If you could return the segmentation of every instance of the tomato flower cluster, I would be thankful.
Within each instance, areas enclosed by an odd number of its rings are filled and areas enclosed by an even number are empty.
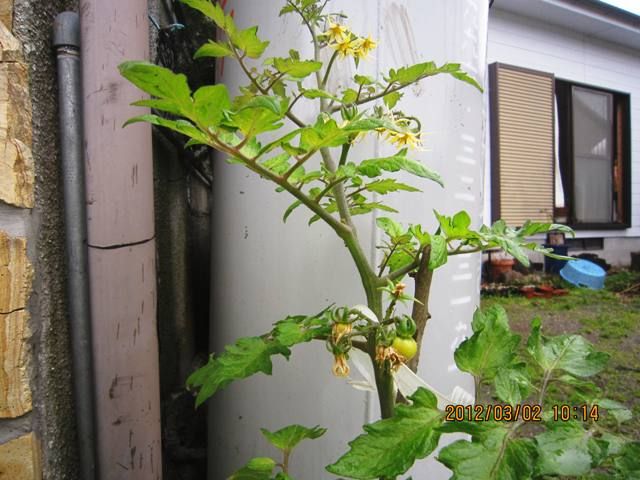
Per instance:
[[[377,42],[369,35],[366,37],[360,37],[349,30],[346,26],[334,21],[329,21],[329,25],[326,31],[322,34],[326,39],[329,46],[335,50],[340,58],[344,58],[350,56],[358,60],[368,58],[369,54],[377,47]]]

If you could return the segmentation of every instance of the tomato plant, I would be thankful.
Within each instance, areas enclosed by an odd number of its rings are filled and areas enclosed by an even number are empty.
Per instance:
[[[414,192],[419,189],[387,176],[400,170],[427,181],[443,184],[440,175],[412,157],[412,151],[424,142],[419,120],[399,109],[404,88],[441,74],[481,91],[479,83],[456,63],[425,62],[386,71],[380,81],[355,73],[351,85],[330,92],[328,79],[339,62],[359,62],[376,50],[377,40],[350,30],[341,14],[328,12],[329,1],[287,0],[280,15],[296,15],[307,29],[314,48],[314,58],[305,59],[292,49],[287,57],[268,58],[260,68],[247,62],[261,58],[270,43],[258,37],[257,27],[241,29],[219,5],[206,0],[180,0],[212,20],[224,37],[201,46],[194,57],[226,58],[238,62],[249,83],[232,99],[225,85],[207,85],[192,92],[185,76],[146,62],[132,61],[120,65],[121,74],[151,97],[134,103],[155,111],[130,119],[127,123],[144,122],[177,131],[188,138],[187,147],[205,145],[228,156],[229,160],[266,180],[294,198],[283,219],[304,206],[311,215],[309,223],[321,221],[344,243],[359,275],[366,305],[328,307],[320,313],[286,317],[263,336],[240,338],[190,376],[187,385],[197,393],[197,406],[233,381],[261,372],[271,374],[273,355],[290,356],[293,345],[314,341],[324,341],[334,358],[333,373],[342,377],[350,375],[350,363],[372,379],[366,387],[377,393],[382,419],[365,427],[365,432],[350,443],[350,450],[326,469],[337,476],[361,479],[392,479],[406,472],[414,462],[433,454],[443,433],[458,432],[470,434],[470,440],[459,440],[441,450],[437,459],[452,470],[454,479],[524,479],[560,475],[587,475],[595,466],[620,478],[638,471],[638,444],[589,422],[546,422],[535,438],[522,433],[523,420],[505,423],[490,416],[482,421],[447,422],[443,410],[447,404],[474,402],[467,392],[455,391],[447,398],[414,374],[421,339],[428,319],[429,290],[434,272],[452,257],[499,247],[528,266],[527,250],[554,256],[529,237],[554,230],[572,233],[565,225],[527,222],[515,230],[501,221],[474,230],[468,213],[437,214],[438,229],[429,233],[420,224],[402,225],[390,216],[379,216],[375,222],[385,235],[382,264],[372,266],[361,245],[353,217],[375,211],[394,212],[381,198],[396,191]],[[460,344],[454,356],[459,369],[473,375],[477,385],[491,385],[497,402],[516,408],[527,401],[546,406],[545,393],[552,383],[566,389],[572,402],[609,404],[613,417],[623,421],[629,414],[623,407],[603,398],[599,388],[585,379],[603,369],[607,359],[580,336],[545,337],[534,322],[524,359],[518,349],[520,337],[510,331],[504,310],[498,309],[475,313],[472,336]],[[290,453],[301,440],[321,437],[325,430],[293,425],[276,432],[264,432],[266,439],[282,451],[282,462],[265,457],[255,458],[233,475],[232,479],[288,479]],[[354,156],[356,142],[372,134],[396,148],[390,157],[363,159]],[[308,124],[295,114],[298,101],[304,98],[317,103],[316,119]],[[397,302],[414,302],[412,319],[396,313]],[[411,276],[416,284],[414,296],[408,295],[403,279]],[[330,51],[328,63],[321,62],[321,51]],[[311,158],[320,158],[320,167],[312,166]]]

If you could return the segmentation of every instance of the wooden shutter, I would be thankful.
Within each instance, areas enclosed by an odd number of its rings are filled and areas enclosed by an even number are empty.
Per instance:
[[[520,226],[527,220],[542,222],[553,222],[554,199],[554,75],[497,63],[490,65],[491,131],[492,189],[492,220],[502,219],[512,226]]]

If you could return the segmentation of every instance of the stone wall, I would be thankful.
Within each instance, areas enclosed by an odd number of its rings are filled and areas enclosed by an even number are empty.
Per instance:
[[[16,234],[16,230],[27,230],[15,224],[27,220],[34,203],[34,175],[32,153],[31,106],[29,88],[28,69],[22,54],[22,44],[12,35],[13,3],[8,0],[0,0],[0,202],[7,213],[3,223],[11,224],[7,217],[16,216],[13,229],[0,229],[0,479],[7,480],[40,479],[41,475],[39,439],[31,430],[32,395],[30,381],[31,336],[28,305],[32,290],[32,267],[27,255],[29,239],[22,235]]]

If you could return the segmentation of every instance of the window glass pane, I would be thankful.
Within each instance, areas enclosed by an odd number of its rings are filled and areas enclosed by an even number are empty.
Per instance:
[[[613,123],[612,110],[612,95],[610,94],[578,87],[572,87],[572,104],[574,160],[575,217],[578,222],[612,222],[612,171],[613,167],[612,144]]]

